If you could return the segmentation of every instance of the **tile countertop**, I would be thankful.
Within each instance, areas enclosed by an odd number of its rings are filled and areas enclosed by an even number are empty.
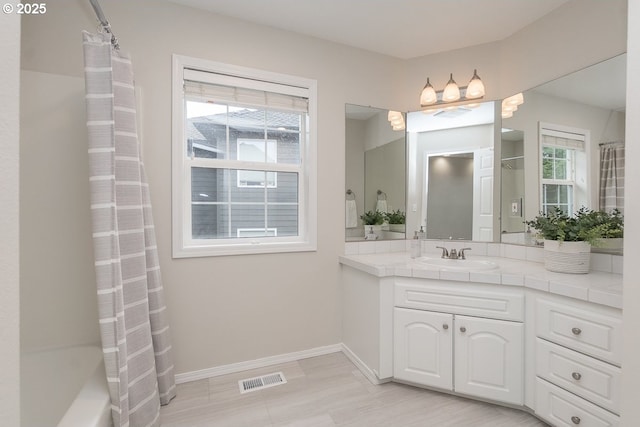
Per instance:
[[[411,258],[408,252],[390,252],[388,253],[376,253],[344,255],[339,257],[340,263],[378,277],[408,277],[496,284],[508,286],[520,286],[591,302],[621,309],[623,281],[621,274],[598,271],[592,271],[587,274],[566,274],[547,271],[543,263],[496,256],[468,256],[468,260],[486,260],[498,264],[498,269],[479,271],[456,271],[425,264]],[[429,253],[425,256],[433,258],[434,253]]]

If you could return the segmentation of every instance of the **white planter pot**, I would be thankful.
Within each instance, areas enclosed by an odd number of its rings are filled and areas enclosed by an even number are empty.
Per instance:
[[[389,224],[388,227],[389,227],[389,231],[394,232],[399,232],[404,233],[405,231],[405,224]]]
[[[545,268],[550,271],[563,273],[584,274],[589,272],[590,262],[591,245],[587,242],[567,242],[552,240],[544,240],[544,250]]]
[[[614,250],[621,251],[623,248],[623,238],[603,238],[598,240],[595,244],[594,242],[594,247],[605,250]]]

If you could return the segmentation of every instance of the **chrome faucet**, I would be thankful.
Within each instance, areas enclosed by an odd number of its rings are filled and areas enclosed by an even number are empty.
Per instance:
[[[441,258],[449,258],[449,254],[448,250],[444,247],[438,246],[435,247],[441,249],[442,249],[442,253]]]
[[[459,250],[459,251],[454,248],[450,250],[448,250],[444,247],[438,246],[436,246],[436,248],[442,249],[442,253],[441,258],[458,260],[457,259],[466,260],[465,251],[470,250],[472,249],[470,248],[463,248]]]

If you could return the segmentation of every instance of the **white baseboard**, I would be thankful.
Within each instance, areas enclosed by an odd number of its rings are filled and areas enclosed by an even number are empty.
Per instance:
[[[345,355],[361,372],[370,382],[377,385],[382,384],[389,381],[387,380],[380,380],[376,374],[376,372],[368,367],[349,347],[342,343],[342,351]]]
[[[239,372],[259,368],[270,366],[322,355],[343,351],[344,346],[340,344],[327,345],[329,346],[318,347],[306,350],[273,356],[225,365],[194,371],[176,374],[175,379],[177,384]]]

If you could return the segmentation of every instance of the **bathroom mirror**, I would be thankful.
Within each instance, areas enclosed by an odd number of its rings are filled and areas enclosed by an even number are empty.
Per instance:
[[[502,120],[501,193],[501,241],[510,243],[525,244],[526,230],[523,222],[536,216],[545,205],[553,206],[557,204],[574,211],[583,206],[593,209],[612,208],[601,204],[599,194],[601,172],[600,155],[604,148],[613,145],[620,146],[624,144],[626,76],[626,55],[623,54],[523,92],[524,102],[511,117]],[[548,174],[543,169],[543,165],[552,162],[567,164],[567,174],[555,177],[557,182],[542,180]],[[574,149],[574,155],[560,161],[556,158],[558,152],[564,153]],[[564,142],[578,147],[561,147]],[[574,187],[566,190],[560,187],[566,184]]]
[[[501,132],[501,160],[500,164],[501,184],[501,241],[505,243],[524,244],[525,225],[524,220],[525,196],[525,178],[524,173],[525,169],[524,152],[524,131],[502,127]]]
[[[407,226],[409,234],[422,228],[428,239],[446,239],[488,241],[496,241],[497,216],[493,214],[498,210],[494,204],[494,144],[496,132],[494,102],[485,102],[471,106],[467,105],[443,108],[430,113],[412,112],[407,114],[408,162],[408,199]]]
[[[345,239],[349,241],[363,240],[367,238],[376,240],[405,239],[406,173],[405,114],[401,113],[390,114],[389,110],[365,106],[345,104],[346,137]],[[367,213],[375,213],[377,210],[386,218],[382,224],[365,224],[361,216]]]

